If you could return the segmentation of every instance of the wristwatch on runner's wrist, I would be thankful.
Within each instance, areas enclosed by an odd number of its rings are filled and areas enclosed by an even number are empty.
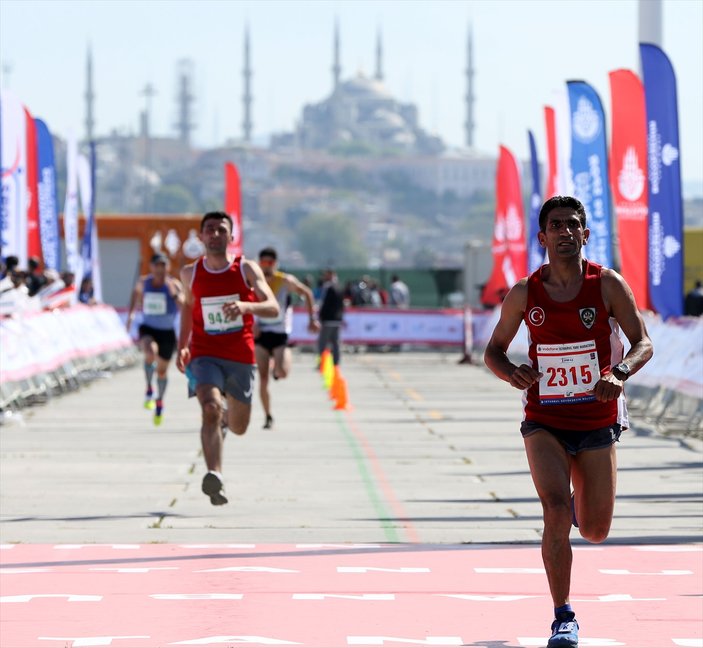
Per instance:
[[[614,376],[618,379],[622,381],[626,381],[630,374],[631,370],[629,366],[624,362],[620,362],[620,363],[614,366],[611,371]]]

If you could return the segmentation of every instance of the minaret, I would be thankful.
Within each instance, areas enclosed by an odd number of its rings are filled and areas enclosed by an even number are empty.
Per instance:
[[[375,79],[379,81],[383,81],[383,59],[382,38],[381,31],[379,27],[377,35],[376,52],[376,64]]]
[[[84,95],[86,104],[85,131],[86,142],[92,142],[94,137],[94,105],[95,95],[93,89],[93,78],[92,51],[90,45],[88,47],[86,65],[86,90]]]
[[[244,42],[244,53],[243,84],[244,89],[243,98],[243,112],[244,116],[242,125],[243,129],[243,140],[248,143],[251,141],[252,130],[251,107],[252,102],[251,87],[251,79],[252,75],[250,61],[250,50],[249,29],[248,24],[245,29]]]
[[[190,137],[195,125],[193,124],[191,105],[194,99],[192,92],[192,72],[193,62],[189,59],[183,59],[178,62],[178,84],[177,103],[178,119],[176,126],[180,141],[187,146],[190,146]]]
[[[339,84],[341,72],[340,59],[340,47],[339,28],[338,21],[335,21],[334,39],[333,62],[332,70],[333,76],[333,89],[336,90]]]
[[[474,116],[474,106],[475,98],[473,90],[473,82],[474,72],[472,50],[472,30],[470,25],[469,27],[467,45],[467,57],[466,78],[467,82],[466,105],[466,113],[465,130],[466,132],[465,143],[468,148],[473,148],[474,144],[474,131],[475,127]]]

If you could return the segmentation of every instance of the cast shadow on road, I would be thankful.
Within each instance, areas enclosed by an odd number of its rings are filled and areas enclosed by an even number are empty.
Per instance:
[[[49,521],[56,522],[72,522],[125,520],[146,518],[148,519],[185,518],[190,517],[183,515],[160,511],[155,512],[148,512],[120,515],[82,516],[61,517],[41,516],[6,518],[1,520],[3,525],[10,523],[43,522]]]
[[[341,556],[376,555],[406,553],[441,552],[494,551],[500,545],[492,544],[372,544],[362,547],[340,547],[320,549],[285,550],[285,549],[256,552],[252,551],[205,553],[198,553],[182,555],[142,556],[68,560],[40,561],[13,563],[6,560],[10,556],[1,556],[5,560],[2,564],[3,568],[69,567],[91,565],[112,565],[186,562],[204,560],[244,560],[272,558],[316,558],[328,556]],[[533,549],[535,544],[509,544],[508,549]]]

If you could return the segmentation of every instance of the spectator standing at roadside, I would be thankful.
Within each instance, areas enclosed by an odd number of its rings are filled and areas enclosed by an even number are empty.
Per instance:
[[[400,309],[405,309],[409,308],[410,302],[410,292],[408,286],[401,280],[397,274],[393,274],[392,277],[392,282],[390,288],[390,304]]]
[[[318,313],[318,317],[321,327],[318,339],[318,353],[320,357],[329,346],[332,352],[333,362],[335,366],[339,365],[341,360],[340,339],[340,330],[343,324],[344,304],[344,294],[338,282],[337,276],[334,270],[327,268],[323,275],[323,282]]]
[[[37,257],[29,257],[28,264],[28,273],[25,280],[28,290],[29,297],[35,296],[49,282],[41,267],[41,260]]]
[[[693,289],[686,294],[684,305],[684,315],[693,316],[697,317],[703,315],[703,285],[701,281],[697,280]]]

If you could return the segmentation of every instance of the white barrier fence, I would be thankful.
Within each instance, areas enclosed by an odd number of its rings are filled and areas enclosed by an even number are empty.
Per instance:
[[[132,363],[136,357],[133,345],[118,314],[112,307],[103,305],[90,307],[79,305],[70,308],[39,312],[27,312],[19,316],[0,319],[0,410],[41,402],[52,395],[77,388],[81,383],[92,379],[104,371]]]
[[[111,307],[102,305],[90,307],[84,306],[21,315],[0,320],[0,410],[17,401],[31,401],[31,392],[45,395],[53,390],[69,388],[83,375],[132,362],[137,358],[133,341],[125,330],[123,317]],[[663,322],[655,315],[646,315],[645,319],[655,347],[655,357],[627,382],[627,393],[638,414],[668,429],[683,429],[703,436],[703,318],[684,318]],[[343,343],[347,345],[453,347],[462,350],[465,342],[465,323],[471,333],[475,356],[480,357],[500,314],[499,310],[466,314],[460,309],[376,309],[352,308],[347,310],[341,336]],[[292,342],[315,346],[316,336],[307,330],[307,315],[303,309],[295,309]],[[523,324],[511,346],[510,355],[526,358],[528,345],[526,329]]]

